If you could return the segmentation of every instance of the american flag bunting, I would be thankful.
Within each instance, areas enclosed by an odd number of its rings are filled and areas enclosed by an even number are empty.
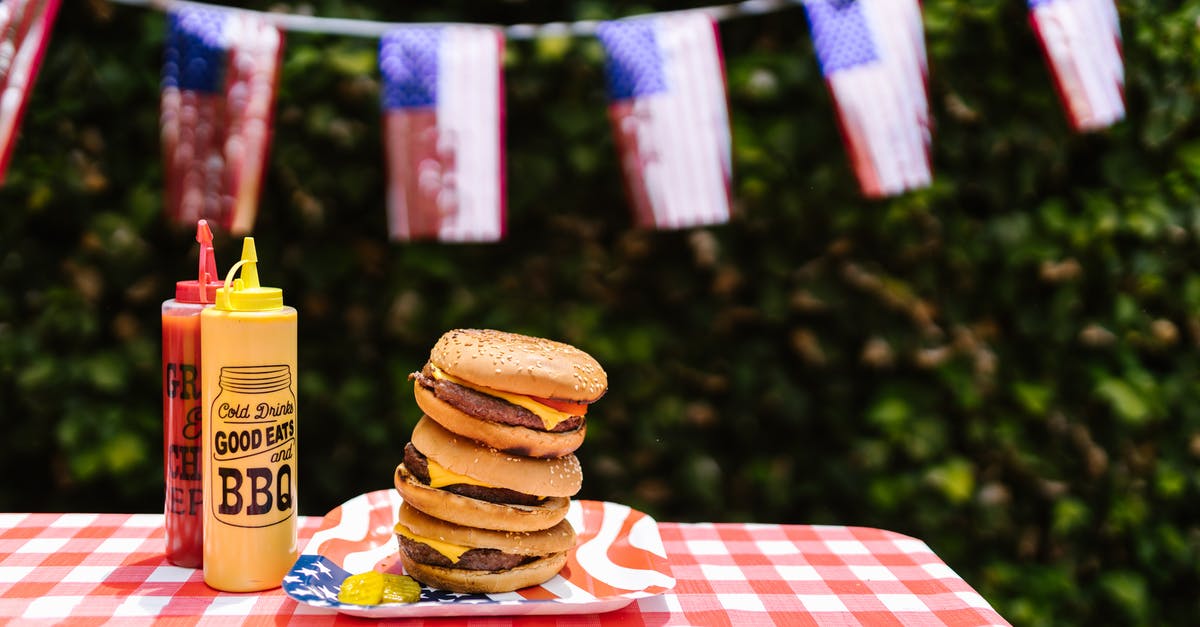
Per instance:
[[[403,26],[387,32],[380,41],[379,64],[383,82],[383,128],[387,165],[387,203],[389,234],[394,241],[433,240],[448,242],[494,242],[504,238],[506,211],[503,141],[504,112],[502,62],[504,39],[502,30],[490,26],[448,25],[440,26]]]
[[[1118,14],[1113,0],[1029,0],[1030,19],[1052,73],[1057,91],[1073,128],[1079,132],[1102,129],[1124,118],[1124,72]]]
[[[212,221],[233,234],[249,234],[255,221],[272,129],[274,103],[284,42],[282,31],[250,13],[189,6],[169,12],[163,68],[160,117],[167,213],[179,224],[194,225],[199,218]]]
[[[605,22],[596,31],[606,53],[606,72],[609,101],[608,112],[628,196],[637,226],[671,229],[726,223],[730,218],[731,143],[723,64],[716,25],[712,18],[698,11]]]
[[[884,197],[927,186],[932,178],[930,159],[931,125],[927,93],[927,66],[921,10],[919,0],[805,0],[804,4],[809,21],[815,50],[837,110],[840,129],[863,194],[869,197]]]
[[[0,183],[3,183],[19,126],[59,9],[59,0],[0,0]]]

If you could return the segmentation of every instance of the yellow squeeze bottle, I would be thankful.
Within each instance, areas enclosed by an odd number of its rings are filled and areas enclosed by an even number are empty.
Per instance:
[[[228,271],[223,287],[216,290],[215,305],[201,312],[201,352],[203,383],[203,572],[205,583],[218,590],[233,592],[259,591],[278,587],[298,556],[297,527],[297,309],[283,304],[282,289],[260,286],[253,237],[245,237],[241,260]],[[239,267],[241,278],[232,280]]]

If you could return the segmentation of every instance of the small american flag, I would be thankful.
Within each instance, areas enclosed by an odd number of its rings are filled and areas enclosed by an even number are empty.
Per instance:
[[[1119,22],[1116,8],[1113,0],[1030,0],[1030,19],[1053,75],[1056,88],[1073,128],[1078,131],[1099,130],[1124,118],[1124,73]]]
[[[59,0],[0,0],[0,184],[4,181],[6,171],[22,116],[45,50],[59,6]]]
[[[167,212],[177,223],[194,225],[198,219],[209,219],[235,235],[251,232],[256,216],[259,194],[270,142],[275,95],[284,39],[280,30],[249,13],[199,7],[186,7],[170,12],[162,75],[161,124]]]
[[[610,119],[621,164],[626,189],[638,226],[671,229],[725,223],[730,217],[731,140],[725,88],[723,63],[715,21],[700,12],[692,12],[606,22],[598,26],[597,35],[605,50]]]
[[[931,128],[927,95],[927,66],[921,10],[918,0],[804,0],[818,59],[837,108],[840,128],[863,194],[869,197],[883,197],[930,185],[932,176],[929,155]]]
[[[387,205],[390,237],[394,240],[434,240],[450,242],[489,242],[502,240],[505,233],[505,165],[502,151],[504,112],[502,65],[504,33],[495,27],[467,25],[440,26],[405,26],[388,31],[381,39],[379,61],[383,83],[384,135],[388,174]]]

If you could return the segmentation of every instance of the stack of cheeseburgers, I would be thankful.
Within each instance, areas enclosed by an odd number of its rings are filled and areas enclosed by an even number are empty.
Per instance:
[[[433,347],[427,364],[412,376],[416,401],[425,414],[415,427],[394,478],[403,500],[395,530],[400,544],[400,559],[408,575],[430,586],[460,592],[505,592],[546,582],[563,568],[576,534],[565,518],[571,497],[579,491],[582,479],[580,463],[573,453],[585,439],[587,407],[607,391],[607,375],[591,356],[572,346],[550,340],[492,330],[462,329],[446,332]]]

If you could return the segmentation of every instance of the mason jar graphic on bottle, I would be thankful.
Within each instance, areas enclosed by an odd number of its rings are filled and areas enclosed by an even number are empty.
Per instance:
[[[294,466],[296,435],[296,401],[292,388],[292,374],[288,364],[274,365],[238,366],[221,366],[218,382],[219,389],[209,410],[214,422],[210,447],[211,452],[213,497],[210,501],[211,515],[223,523],[239,527],[265,527],[278,524],[293,516]]]

